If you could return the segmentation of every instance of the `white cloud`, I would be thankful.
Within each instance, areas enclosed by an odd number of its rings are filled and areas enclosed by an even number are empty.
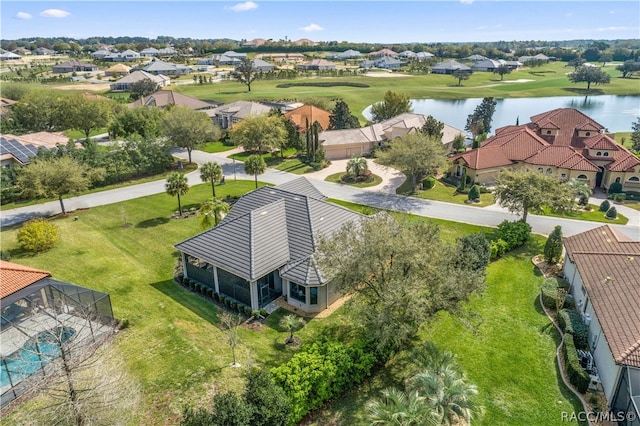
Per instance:
[[[610,10],[609,13],[610,14],[615,14],[615,11],[614,10]]]
[[[303,27],[302,27],[299,29],[305,32],[311,32],[322,31],[324,28],[316,24],[313,23],[307,26]]]
[[[601,32],[608,31],[622,31],[630,29],[627,27],[621,27],[611,26],[609,27],[601,27],[597,28],[597,31]]]
[[[58,9],[48,9],[41,12],[40,16],[48,18],[64,18],[70,15],[70,13],[66,11]]]
[[[243,12],[251,10],[258,8],[258,4],[252,1],[245,1],[247,2],[239,3],[231,7],[228,8],[236,12]]]
[[[475,1],[473,0],[460,0],[460,3],[469,5],[473,3]]]
[[[15,16],[15,18],[23,20],[27,20],[32,18],[32,15],[28,13],[24,12],[18,12]]]

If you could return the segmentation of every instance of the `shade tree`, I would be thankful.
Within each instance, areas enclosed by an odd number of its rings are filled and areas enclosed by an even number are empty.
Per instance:
[[[251,90],[251,84],[257,79],[258,75],[258,71],[255,67],[253,61],[247,57],[246,57],[237,64],[232,75],[235,80],[247,86],[249,93]]]
[[[348,129],[359,128],[360,124],[358,118],[354,115],[351,112],[348,105],[344,100],[340,99],[341,100],[336,101],[335,105],[331,112],[329,119],[329,126],[328,130],[333,130]]]
[[[583,65],[579,67],[572,73],[568,75],[569,80],[574,83],[587,82],[587,91],[589,91],[592,84],[607,84],[610,82],[610,78],[609,74],[600,67],[590,66]]]
[[[407,112],[411,112],[412,110],[410,99],[408,95],[391,91],[387,91],[384,96],[383,100],[372,105],[370,111],[372,117],[372,121],[376,122],[380,122]]]
[[[161,126],[161,134],[165,136],[169,142],[178,147],[186,149],[188,153],[188,160],[190,165],[192,160],[191,155],[193,150],[199,146],[207,142],[219,140],[221,136],[221,131],[219,127],[214,125],[209,117],[203,112],[180,106],[175,106],[164,116]]]
[[[260,154],[277,150],[282,152],[287,143],[288,135],[284,122],[280,117],[272,115],[249,116],[233,126],[229,133],[229,137],[236,146],[241,146],[245,151],[254,152]]]
[[[255,182],[255,188],[257,189],[258,185],[257,176],[264,173],[266,170],[266,164],[264,160],[261,156],[257,155],[251,155],[245,160],[244,165],[244,172],[249,175],[253,175]]]

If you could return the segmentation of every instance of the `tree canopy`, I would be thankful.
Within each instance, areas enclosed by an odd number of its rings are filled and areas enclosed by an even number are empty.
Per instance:
[[[200,167],[200,176],[202,181],[211,182],[213,200],[216,198],[215,183],[221,179],[223,175],[222,167],[216,162],[207,162]]]
[[[577,68],[575,72],[569,74],[568,77],[571,82],[575,83],[586,82],[587,84],[587,91],[590,90],[591,84],[608,84],[610,81],[610,76],[601,68],[593,66],[588,66],[584,65]]]
[[[467,117],[467,123],[464,129],[470,131],[474,136],[474,140],[477,135],[490,132],[493,116],[495,112],[497,101],[491,97],[485,97],[479,105],[475,108],[474,112]]]
[[[244,165],[244,169],[245,173],[250,175],[254,175],[255,183],[255,188],[259,187],[258,186],[257,176],[265,172],[266,170],[266,164],[264,160],[261,156],[257,155],[251,155],[245,160]]]
[[[151,94],[155,92],[159,89],[159,85],[151,79],[147,78],[132,84],[130,91],[130,99],[135,100],[142,98]]]
[[[372,121],[376,122],[380,122],[404,113],[412,111],[410,97],[407,95],[391,91],[387,91],[384,97],[383,101],[373,104],[371,108]]]
[[[430,115],[426,117],[425,123],[422,127],[421,130],[425,135],[433,137],[441,141],[443,137],[444,123],[434,118],[434,117]]]
[[[173,172],[168,175],[166,180],[165,189],[168,194],[172,196],[177,196],[178,201],[179,213],[182,216],[181,201],[181,196],[186,194],[190,190],[187,177],[183,173],[177,172]]]
[[[189,162],[191,164],[191,154],[193,150],[202,144],[220,139],[221,135],[221,130],[213,124],[210,118],[202,112],[193,110],[186,107],[176,106],[171,109],[164,117],[162,124],[162,134],[168,138],[168,140],[176,146],[187,149]]]
[[[253,81],[257,78],[258,72],[254,66],[253,61],[247,57],[246,57],[237,65],[234,71],[233,76],[235,80],[247,86],[249,93],[251,90],[251,85]]]
[[[246,151],[255,152],[259,154],[276,150],[283,150],[287,143],[288,135],[285,125],[280,117],[271,115],[249,116],[233,126],[228,135],[235,145],[240,146]]]
[[[340,99],[336,103],[334,107],[331,112],[329,126],[329,130],[351,129],[361,127],[358,118],[354,115],[351,112],[348,105],[344,100]]]
[[[139,106],[132,108],[125,108],[117,112],[109,126],[109,135],[113,138],[123,137],[127,138],[137,134],[145,140],[151,140],[155,139],[160,135],[162,122],[167,111],[163,108]]]
[[[411,178],[413,192],[415,192],[418,184],[421,180],[433,171],[445,165],[446,161],[444,148],[440,140],[436,138],[427,136],[419,132],[406,135],[392,142],[390,147],[386,150],[377,152],[378,161],[381,165],[390,166],[398,169]]]
[[[91,131],[105,127],[109,124],[114,113],[115,104],[112,100],[106,99],[91,99],[87,98],[82,95],[78,95],[66,98],[67,123],[70,128],[80,130],[85,134],[85,137],[88,141]]]
[[[636,120],[632,125],[632,132],[630,137],[632,144],[632,149],[637,152],[640,153],[640,117],[636,119]]]

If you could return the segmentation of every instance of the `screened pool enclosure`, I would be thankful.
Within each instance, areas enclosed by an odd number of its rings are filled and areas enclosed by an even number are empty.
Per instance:
[[[0,371],[1,405],[3,407],[25,392],[37,381],[57,371],[62,350],[71,357],[78,355],[88,345],[95,344],[112,333],[115,326],[110,299],[108,294],[48,278],[44,278],[14,293],[2,298],[0,317]]]

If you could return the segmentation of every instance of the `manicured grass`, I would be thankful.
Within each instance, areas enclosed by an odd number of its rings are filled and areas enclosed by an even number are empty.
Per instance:
[[[367,180],[368,181],[354,183],[350,183],[344,182],[341,178],[347,173],[342,172],[330,175],[325,178],[325,181],[347,185],[359,188],[373,187],[382,183],[382,178],[379,176],[372,173]]]
[[[85,134],[83,131],[77,130],[67,130],[63,132],[65,133],[64,134],[71,139],[77,140],[78,139],[85,139]],[[101,134],[105,133],[109,130],[106,128],[99,128],[101,129],[97,129],[90,132],[90,137],[92,137]]]
[[[210,153],[214,153],[223,152],[231,150],[235,148],[235,146],[231,146],[225,145],[220,141],[216,142],[210,142],[205,144],[198,148],[199,149],[206,152]]]
[[[617,132],[615,133],[615,137],[614,139],[620,144],[627,148],[627,149],[631,149],[632,145],[632,142],[630,138],[632,132]]]
[[[595,205],[589,205],[593,209],[590,211],[581,211],[571,212],[564,214],[553,213],[549,208],[543,208],[543,212],[535,212],[535,214],[540,214],[545,216],[558,217],[589,221],[605,223],[620,224],[624,225],[628,223],[628,218],[618,212],[617,219],[613,220],[605,218],[605,213],[600,211],[599,210],[599,206]],[[616,206],[613,202],[611,205]]]
[[[313,172],[315,170],[307,164],[302,162],[299,158],[288,158],[284,160],[284,161],[274,167],[278,170],[296,174],[301,175],[307,173]]]
[[[640,201],[628,200],[624,202],[624,206],[637,210],[640,210]]]
[[[463,194],[456,192],[456,187],[438,180],[433,188],[426,190],[422,190],[418,189],[417,193],[410,195],[420,198],[459,204],[465,204],[468,198],[467,194]],[[480,202],[467,204],[471,206],[484,207],[495,203],[495,197],[490,193],[480,194]],[[408,178],[396,191],[397,194],[405,195],[409,195],[411,191],[411,182]]]
[[[288,160],[290,156],[294,156],[297,152],[294,148],[290,148],[280,152],[274,152],[264,153],[261,155],[263,159],[269,167],[275,167],[283,163]],[[231,155],[228,157],[242,162],[244,162],[250,155],[256,155],[256,152],[251,152],[243,151]]]
[[[561,423],[561,413],[583,410],[578,401],[563,387],[555,362],[555,349],[560,340],[555,330],[541,310],[537,299],[542,278],[534,272],[531,257],[542,250],[543,239],[537,236],[529,246],[492,263],[488,269],[487,290],[462,306],[456,315],[441,313],[424,325],[410,348],[403,350],[370,379],[319,413],[314,419],[313,425],[338,424],[367,425],[364,407],[367,401],[380,395],[381,390],[389,386],[402,388],[404,379],[417,372],[408,349],[420,346],[428,341],[434,342],[440,349],[453,351],[471,383],[478,385],[478,402],[485,407],[485,415],[473,425],[556,425]]]
[[[330,100],[341,98],[347,102],[352,112],[358,116],[364,125],[365,120],[361,113],[367,106],[383,99],[385,92],[390,90],[407,94],[416,99],[449,99],[495,97],[501,98],[590,95],[608,94],[613,95],[635,95],[640,94],[638,79],[622,79],[614,67],[605,67],[606,71],[612,76],[610,84],[593,87],[588,93],[585,84],[572,84],[565,74],[573,70],[565,67],[565,62],[552,62],[541,67],[525,69],[506,75],[503,83],[496,74],[485,72],[476,72],[459,87],[453,76],[432,74],[408,74],[404,77],[395,77],[403,73],[394,73],[394,78],[359,76],[341,77],[301,78],[289,80],[261,80],[253,82],[251,92],[247,92],[246,86],[232,81],[225,81],[211,85],[176,85],[175,90],[201,99],[221,101],[226,103],[238,100],[258,100],[299,99],[307,97],[322,97]],[[288,83],[328,81],[333,80],[347,81],[368,84],[368,88],[361,88],[341,86],[331,87],[302,87],[276,88],[278,84]],[[506,83],[521,79],[534,80],[529,82]]]
[[[167,175],[176,170],[170,170],[156,175],[146,176],[106,186],[94,188],[74,194],[73,196],[77,196],[100,192],[155,181],[164,179]],[[57,198],[43,198],[28,200],[21,200],[0,205],[0,211],[32,205],[57,200]],[[193,163],[189,164],[183,161],[183,168],[181,171],[186,174],[191,172],[197,169],[197,164]],[[63,197],[63,200],[70,197]]]
[[[130,320],[129,328],[118,334],[111,349],[119,352],[126,362],[127,369],[140,385],[143,395],[133,425],[177,424],[184,404],[210,407],[212,393],[240,389],[244,368],[228,368],[232,356],[218,325],[219,308],[172,282],[172,277],[178,254],[172,245],[200,232],[198,218],[168,219],[177,206],[176,197],[159,194],[138,199],[76,212],[77,219],[63,217],[52,220],[60,229],[60,242],[52,250],[34,256],[21,251],[16,242],[17,227],[5,228],[0,236],[3,250],[10,253],[14,262],[50,271],[55,278],[110,293],[115,316]],[[481,404],[488,408],[482,424],[529,424],[533,418],[536,424],[558,424],[561,411],[576,410],[562,392],[554,368],[554,331],[536,306],[536,299],[541,279],[533,273],[530,257],[542,250],[542,239],[537,237],[527,249],[512,254],[490,266],[487,290],[461,309],[458,316],[440,315],[424,327],[416,342],[433,339],[441,348],[454,351],[472,382],[479,386]],[[369,381],[338,400],[326,410],[323,419],[338,418],[338,424],[364,424],[362,407],[368,398],[376,396],[381,388],[390,384],[399,386],[412,368],[404,350]],[[282,345],[287,333],[277,325],[284,312],[276,311],[258,331],[243,326],[240,331],[241,343],[237,350],[239,362],[244,366],[251,363],[269,368],[287,361],[296,350]],[[310,342],[322,335],[348,339],[358,331],[357,320],[350,317],[346,309],[340,308],[327,319],[310,319],[306,327],[295,334],[305,342]],[[455,238],[473,232],[492,232],[490,228],[438,220],[444,240],[454,242]],[[211,194],[209,184],[195,185],[182,199],[184,208],[196,207]],[[218,196],[239,196],[255,187],[252,181],[230,181],[217,189]],[[6,418],[7,423],[28,417],[37,399],[24,405]],[[431,220],[425,218],[394,213],[396,217],[412,220]],[[358,207],[362,211],[374,209]]]

